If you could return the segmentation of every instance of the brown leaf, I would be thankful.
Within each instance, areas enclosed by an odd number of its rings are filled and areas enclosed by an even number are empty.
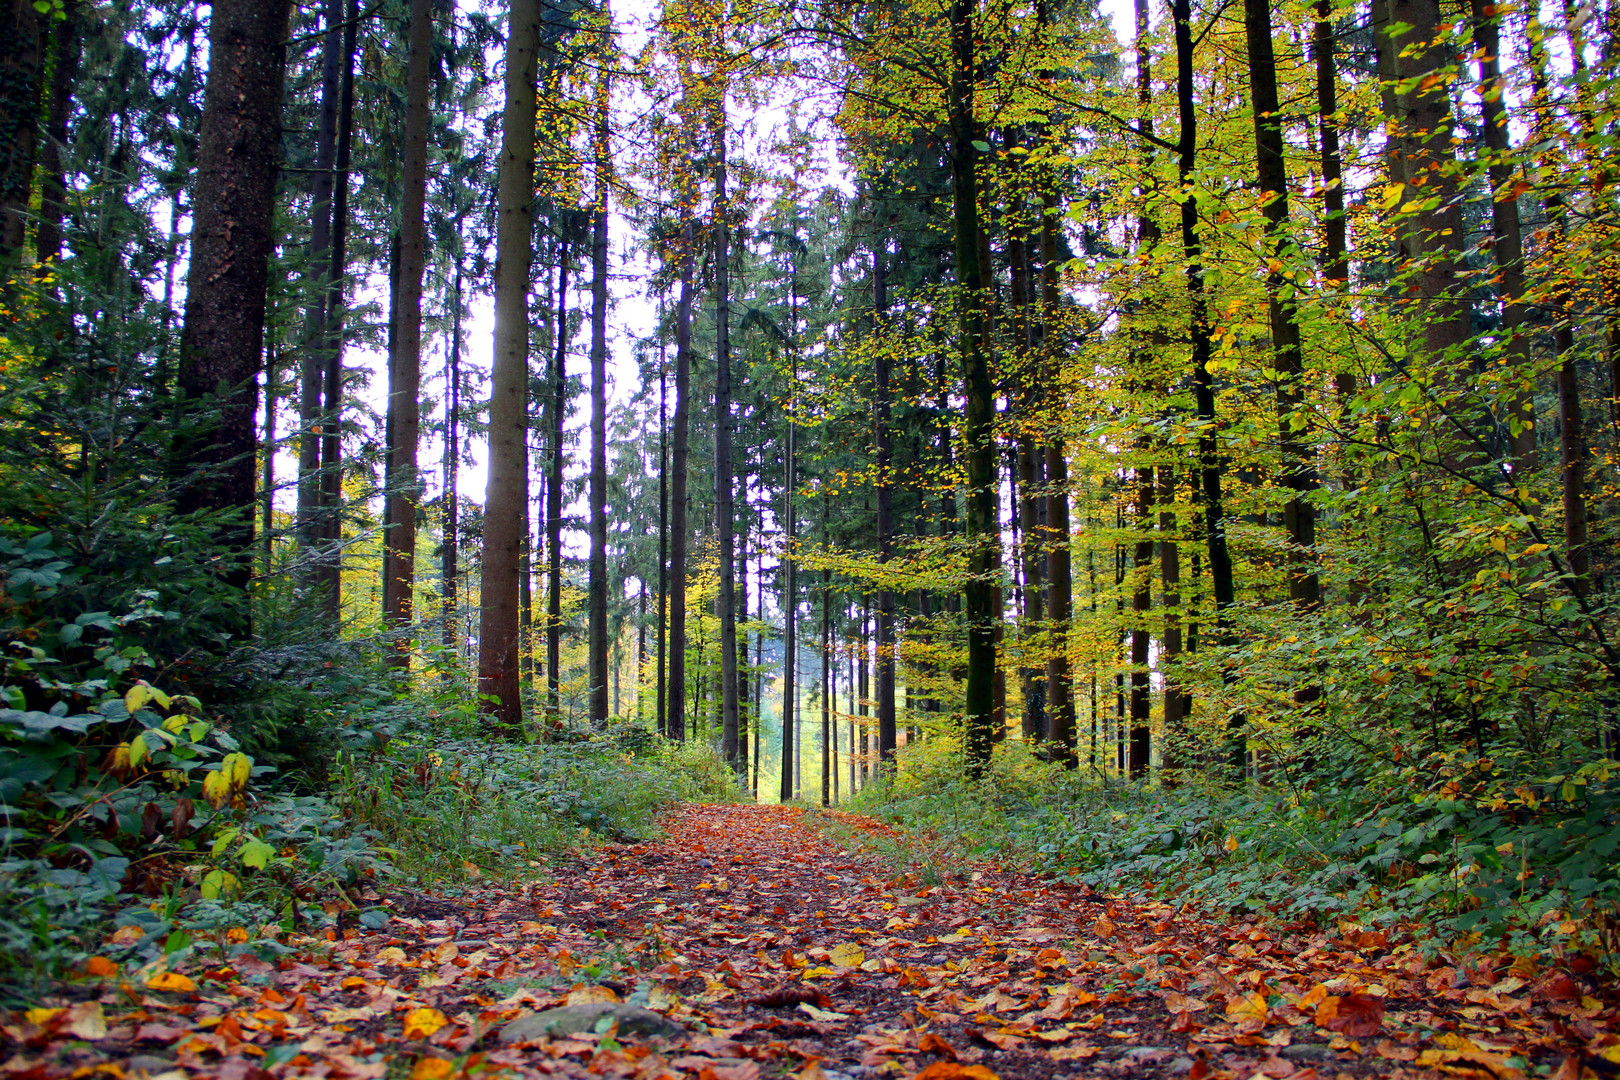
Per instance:
[[[1366,1038],[1376,1033],[1381,1027],[1385,1010],[1384,998],[1369,994],[1355,993],[1342,997],[1325,999],[1318,1011],[1317,1025],[1352,1038]],[[1324,1020],[1324,1013],[1331,1012]]]
[[[923,1034],[920,1038],[918,1046],[919,1052],[926,1053],[934,1053],[953,1061],[958,1057],[956,1050],[947,1042],[937,1034],[929,1032]]]
[[[782,984],[756,997],[745,999],[746,1004],[767,1008],[792,1008],[802,1004],[811,1004],[830,1009],[832,1003],[825,993],[816,987],[804,984]]]

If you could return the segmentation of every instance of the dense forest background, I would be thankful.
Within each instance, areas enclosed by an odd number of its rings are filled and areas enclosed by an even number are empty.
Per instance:
[[[6,664],[0,725],[0,883],[10,975],[22,981],[79,961],[111,920],[130,951],[207,949],[218,926],[364,918],[383,880],[517,872],[582,834],[635,835],[672,798],[849,802],[959,850],[994,853],[1079,881],[1120,881],[1294,916],[1433,921],[1447,942],[1611,954],[1620,898],[1616,534],[1620,513],[1620,219],[1615,71],[1620,5],[1418,0],[1137,4],[1117,22],[1086,0],[677,0],[627,13],[587,0],[218,0],[211,4],[8,0],[0,70],[0,641]]]

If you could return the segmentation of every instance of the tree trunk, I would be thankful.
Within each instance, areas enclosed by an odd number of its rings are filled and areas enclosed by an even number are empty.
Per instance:
[[[1151,748],[1151,706],[1149,673],[1150,637],[1147,619],[1151,608],[1152,584],[1154,469],[1149,464],[1135,469],[1135,515],[1137,535],[1132,554],[1132,619],[1130,633],[1130,691],[1129,774],[1136,779],[1145,777],[1150,766]]]
[[[1317,18],[1313,25],[1313,46],[1320,134],[1320,169],[1323,183],[1324,217],[1324,250],[1322,260],[1324,275],[1331,288],[1345,289],[1349,283],[1349,269],[1346,220],[1334,51],[1333,0],[1318,0],[1316,7]],[[1347,401],[1355,392],[1354,375],[1341,371],[1333,375],[1335,390],[1342,401]]]
[[[1202,427],[1198,442],[1204,520],[1220,645],[1231,644],[1231,611],[1235,603],[1233,569],[1227,543],[1222,487],[1222,463],[1216,438],[1214,381],[1209,366],[1212,350],[1199,228],[1199,207],[1192,188],[1197,141],[1190,0],[1173,0],[1172,9],[1177,60],[1177,89],[1179,120],[1178,173],[1184,196],[1180,204],[1180,223],[1188,303],[1195,403]],[[1246,743],[1241,733],[1234,733],[1230,756],[1241,769]]]
[[[821,608],[820,688],[821,706],[821,755],[820,800],[823,807],[830,806],[833,764],[829,749],[831,742],[832,717],[830,698],[830,669],[831,649],[830,588],[831,574],[829,570],[822,570]]]
[[[548,438],[550,445],[545,497],[547,580],[546,661],[546,707],[548,724],[554,728],[561,724],[561,637],[563,625],[561,603],[562,581],[562,552],[561,537],[565,456],[563,440],[567,406],[566,362],[569,332],[567,305],[570,252],[569,227],[564,214],[563,236],[559,245],[559,270],[554,348],[551,359]]]
[[[52,26],[52,74],[44,137],[39,154],[40,178],[40,209],[36,237],[36,260],[43,265],[58,262],[62,254],[63,226],[66,215],[66,185],[64,171],[64,153],[67,148],[75,82],[82,50],[83,17],[78,0],[67,0],[62,18],[54,20]]]
[[[590,520],[590,559],[588,572],[590,715],[593,724],[604,725],[609,715],[607,678],[608,646],[607,490],[608,480],[606,433],[607,425],[607,357],[608,251],[609,89],[605,72],[599,72],[594,137],[595,205],[593,211],[593,294],[591,360],[591,456],[589,486]]]
[[[735,562],[733,471],[732,361],[730,343],[730,206],[727,193],[726,120],[722,94],[715,108],[713,130],[715,161],[715,272],[716,300],[715,465],[715,518],[719,549],[719,587],[716,599],[720,638],[721,755],[741,779],[744,765],[739,753],[738,730],[738,671],[736,657]]]
[[[1185,721],[1185,698],[1180,689],[1175,664],[1182,651],[1182,633],[1179,610],[1180,602],[1180,550],[1176,533],[1178,520],[1172,508],[1176,498],[1175,472],[1173,465],[1161,465],[1158,470],[1159,534],[1159,556],[1163,593],[1161,602],[1164,614],[1161,660],[1163,691],[1163,737],[1161,741],[1161,770],[1167,773],[1179,766],[1176,757]],[[1173,783],[1174,779],[1166,778],[1165,783]]]
[[[669,554],[669,481],[668,428],[666,408],[667,378],[663,311],[661,298],[659,317],[659,476],[660,512],[655,700],[656,730],[660,736],[668,736],[666,696],[668,626]]]
[[[328,337],[328,276],[331,270],[331,236],[338,116],[342,87],[339,65],[342,52],[342,29],[343,0],[326,0],[324,17],[326,26],[322,55],[321,100],[317,117],[311,193],[310,237],[307,263],[302,277],[306,306],[300,363],[300,413],[299,478],[297,496],[299,541],[306,555],[313,553],[323,533],[319,519],[321,448],[323,422],[322,397]]]
[[[1440,0],[1373,0],[1372,19],[1378,47],[1378,66],[1389,114],[1388,154],[1391,180],[1402,185],[1400,199],[1391,211],[1412,224],[1399,233],[1399,256],[1406,300],[1398,304],[1418,325],[1424,363],[1455,371],[1455,358],[1447,360],[1448,350],[1458,349],[1471,335],[1471,316],[1460,274],[1466,237],[1454,164],[1449,68],[1452,49],[1442,41]],[[1470,445],[1462,453],[1476,461],[1477,454]]]
[[[1315,569],[1315,512],[1308,499],[1317,486],[1316,467],[1310,456],[1304,408],[1304,363],[1294,288],[1284,271],[1293,243],[1288,230],[1289,214],[1283,124],[1277,84],[1270,0],[1245,0],[1246,43],[1257,154],[1257,179],[1262,198],[1269,263],[1266,280],[1272,351],[1278,376],[1276,393],[1279,422],[1279,446],[1283,460],[1282,484],[1291,492],[1284,509],[1284,520],[1290,543],[1288,583],[1290,599],[1301,608],[1314,608],[1320,601],[1319,579]],[[1306,701],[1316,698],[1315,688],[1299,691]]]
[[[0,36],[0,253],[19,252],[26,240],[26,226],[36,150],[44,34],[44,21],[31,0],[10,0]],[[262,18],[276,19],[282,5],[271,3]],[[217,11],[213,22],[221,24]]]
[[[796,424],[792,421],[790,404],[784,458],[784,567],[782,608],[784,616],[784,648],[782,712],[780,802],[789,802],[793,796],[791,765],[793,759],[796,710],[796,676],[797,662],[796,615],[797,595],[796,591],[795,442]]]
[[[676,363],[672,447],[670,546],[669,652],[670,656],[667,710],[668,737],[681,743],[686,739],[685,705],[686,673],[686,593],[688,526],[687,469],[688,465],[691,344],[691,320],[695,289],[694,282],[695,240],[693,222],[688,218],[685,224],[679,296],[676,315]]]
[[[1047,664],[1047,737],[1068,768],[1076,767],[1077,732],[1068,645],[1072,605],[1072,565],[1069,496],[1066,446],[1058,416],[1054,415],[1054,427],[1045,441],[1047,592],[1047,613],[1052,631]],[[1051,394],[1059,392],[1056,377],[1061,351],[1059,347],[1059,302],[1056,228],[1056,193],[1049,187],[1043,192],[1041,298],[1044,323],[1042,359]]]
[[[1509,448],[1515,479],[1522,482],[1533,476],[1537,467],[1533,373],[1530,364],[1530,334],[1523,330],[1526,320],[1523,248],[1518,199],[1513,187],[1514,168],[1505,96],[1506,88],[1499,63],[1501,10],[1484,0],[1471,0],[1471,17],[1482,103],[1482,136],[1488,155],[1487,173],[1494,193],[1491,202],[1492,250],[1502,307],[1502,333],[1511,370],[1519,373],[1523,384],[1511,401],[1508,412]]]
[[[225,580],[244,589],[249,579],[257,447],[255,377],[259,371],[264,329],[285,63],[285,47],[291,4],[286,0],[215,0],[209,34],[211,60],[201,123],[187,302],[181,338],[180,393],[189,406],[207,411],[192,418],[193,427],[175,446],[181,484],[176,501],[178,512],[226,511],[215,527],[215,538],[226,553]]]
[[[446,360],[447,402],[446,406],[444,452],[444,495],[445,507],[442,552],[442,640],[445,647],[459,652],[462,642],[459,630],[458,598],[459,560],[459,520],[458,489],[460,454],[460,375],[459,356],[461,348],[462,286],[460,234],[458,221],[456,274],[452,294],[452,319],[451,338]]]
[[[872,244],[873,302],[873,331],[880,336],[875,353],[875,372],[874,431],[878,476],[876,488],[876,524],[879,564],[886,564],[892,556],[893,490],[891,479],[891,354],[881,335],[888,306],[885,243],[879,235]],[[895,700],[894,631],[895,607],[893,590],[883,585],[877,592],[876,661],[878,737],[880,767],[892,770],[897,747]]]
[[[311,583],[325,606],[324,621],[335,636],[341,625],[342,518],[342,455],[341,426],[344,388],[343,367],[346,313],[342,283],[346,272],[346,246],[355,101],[354,60],[358,40],[359,0],[349,0],[344,23],[332,213],[331,260],[328,272],[324,313],[326,338],[323,347],[321,431],[317,520],[323,543]]]
[[[526,429],[527,410],[528,300],[532,254],[532,209],[535,169],[536,81],[541,14],[539,0],[512,0],[506,49],[505,96],[498,181],[497,263],[495,271],[495,323],[489,428],[489,470],[485,508],[479,682],[482,706],[492,730],[512,738],[522,734],[522,718],[518,657],[519,644],[517,575],[528,504]]]
[[[952,140],[953,212],[956,265],[960,295],[960,345],[965,408],[964,420],[967,463],[966,530],[970,539],[969,579],[963,591],[967,622],[967,678],[965,692],[965,751],[968,776],[978,779],[988,765],[995,734],[996,627],[1001,617],[995,606],[999,543],[994,437],[994,388],[990,374],[985,336],[985,283],[981,277],[977,160],[978,125],[974,113],[976,0],[953,0],[951,10],[952,68],[948,100]]]
[[[384,623],[397,632],[411,625],[414,617],[416,522],[422,484],[418,469],[419,448],[423,278],[427,244],[425,214],[433,32],[432,0],[410,0],[402,150],[403,155],[398,288],[394,343],[389,359],[387,494],[385,498],[383,607]],[[409,667],[409,642],[400,640],[390,658],[394,666]]]

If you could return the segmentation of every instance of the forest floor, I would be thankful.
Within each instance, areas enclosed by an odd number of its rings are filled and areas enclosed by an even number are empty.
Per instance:
[[[1411,943],[1343,924],[1328,931],[1243,919],[1222,925],[1170,905],[1093,894],[1051,881],[963,863],[932,884],[896,873],[888,861],[829,843],[806,811],[762,806],[680,806],[666,818],[664,841],[607,846],[557,867],[552,883],[464,889],[444,896],[382,891],[392,917],[387,927],[283,938],[280,960],[242,955],[221,966],[115,973],[104,960],[61,997],[0,1024],[10,1048],[0,1076],[258,1080],[307,1076],[431,1080],[502,1075],[701,1080],[1044,1080],[1049,1077],[1330,1078],[1378,1076],[1605,1077],[1620,1075],[1620,1015],[1614,993],[1581,973],[1486,960],[1461,969],[1421,956]],[[884,826],[837,814],[843,827],[885,833]]]

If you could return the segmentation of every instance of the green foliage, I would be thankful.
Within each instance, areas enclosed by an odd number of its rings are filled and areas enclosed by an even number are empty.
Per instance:
[[[577,739],[527,746],[476,738],[458,732],[451,716],[444,731],[418,725],[370,750],[346,753],[334,775],[333,800],[352,820],[373,831],[394,854],[401,871],[418,880],[483,876],[511,879],[533,874],[545,856],[606,840],[627,841],[652,835],[658,812],[677,801],[734,801],[738,795],[734,777],[709,746],[669,744],[632,725],[581,735]]]
[[[1576,948],[1607,951],[1620,910],[1620,764],[1604,759],[1571,764],[1568,771],[1532,775],[1523,760],[1436,754],[1417,764],[1368,768],[1341,761],[1319,770],[1315,786],[1234,789],[1205,781],[1173,787],[1149,786],[1056,769],[1014,743],[997,754],[991,774],[979,785],[963,781],[954,751],[929,742],[907,752],[897,778],[864,789],[851,806],[906,827],[928,873],[944,873],[956,858],[989,858],[1107,890],[1129,889],[1197,902],[1214,909],[1269,912],[1283,917],[1429,926],[1429,947],[1507,946],[1531,954]]]

